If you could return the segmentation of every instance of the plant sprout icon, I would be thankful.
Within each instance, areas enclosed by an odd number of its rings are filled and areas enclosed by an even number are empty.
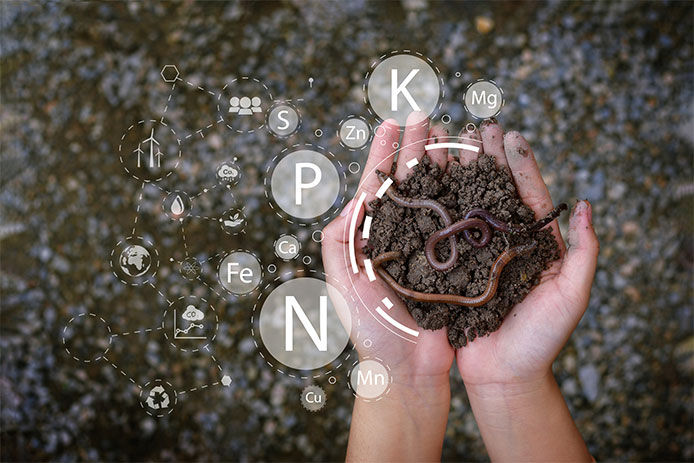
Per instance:
[[[243,223],[244,219],[241,215],[240,211],[236,213],[230,216],[229,219],[224,220],[224,226],[229,228],[233,228],[237,227]]]

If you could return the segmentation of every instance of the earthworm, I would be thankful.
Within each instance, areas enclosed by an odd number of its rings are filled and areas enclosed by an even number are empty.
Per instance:
[[[377,272],[392,289],[405,298],[420,302],[433,303],[444,303],[470,307],[478,307],[483,305],[490,301],[495,295],[502,270],[513,258],[519,255],[527,253],[535,249],[537,245],[536,240],[531,242],[513,247],[506,250],[499,255],[491,267],[490,274],[485,290],[479,296],[473,297],[469,297],[452,294],[423,293],[406,288],[400,285],[386,270],[382,268],[382,264],[396,259],[401,257],[401,253],[397,251],[386,252],[374,258],[373,265]]]
[[[443,222],[445,228],[453,223],[452,219],[445,207],[435,200],[429,199],[404,198],[395,193],[393,188],[389,188],[385,191],[389,198],[395,202],[398,206],[413,208],[427,208],[432,210],[437,213]],[[451,250],[449,257],[444,264],[453,267],[458,259],[457,241],[455,236],[449,236],[449,242]],[[386,174],[380,171],[376,171],[378,177],[382,184],[385,182],[388,177]]]
[[[562,211],[567,209],[566,203],[561,203],[543,218],[530,225],[521,225],[506,223],[492,215],[489,211],[480,208],[472,209],[465,215],[465,219],[476,218],[482,219],[491,227],[498,231],[506,233],[521,233],[525,232],[536,231],[542,228],[558,217]],[[463,233],[467,241],[475,247],[484,247],[488,242],[488,240],[485,241],[486,235],[479,240],[480,246],[475,246],[472,241],[474,238],[469,230],[464,229]],[[490,234],[489,239],[492,239]]]
[[[444,271],[448,270],[454,266],[456,261],[450,262],[450,258],[445,262],[438,261],[436,256],[435,249],[436,245],[443,239],[447,238],[451,238],[461,231],[466,231],[472,228],[476,228],[482,232],[482,237],[480,241],[486,245],[491,239],[491,230],[484,221],[478,218],[469,218],[460,220],[444,228],[438,230],[430,235],[425,244],[425,255],[429,264],[436,270],[440,271]]]
[[[444,224],[444,227],[449,227],[453,222],[450,215],[444,206],[437,201],[430,199],[406,198],[399,195],[395,192],[393,188],[389,188],[385,191],[389,198],[395,202],[398,206],[413,208],[427,208],[432,210],[438,214]],[[427,261],[435,268],[444,266],[448,270],[454,266],[458,259],[457,239],[453,234],[448,237],[451,250],[448,259],[442,263],[435,259],[435,253],[427,254]],[[465,235],[466,240],[473,246],[479,248],[486,246],[491,239],[491,232],[488,225],[483,221],[477,221],[469,227],[479,229],[482,234],[482,238],[478,241],[470,234]],[[376,172],[379,179],[382,185],[389,176],[378,170]]]

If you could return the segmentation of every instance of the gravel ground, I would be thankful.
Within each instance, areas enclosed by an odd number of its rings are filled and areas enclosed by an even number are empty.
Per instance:
[[[328,392],[327,408],[315,414],[302,410],[298,393],[308,383],[273,372],[257,354],[249,330],[250,300],[227,298],[213,355],[233,380],[230,387],[215,386],[180,396],[174,414],[158,421],[142,412],[137,399],[138,389],[107,362],[77,363],[64,352],[60,334],[69,317],[88,311],[99,313],[118,333],[152,327],[165,301],[152,288],[125,287],[112,276],[107,259],[113,245],[132,230],[138,198],[142,195],[138,230],[161,245],[160,254],[181,259],[180,233],[158,214],[160,191],[125,176],[114,152],[121,134],[133,121],[160,114],[169,89],[158,74],[164,64],[176,64],[184,79],[214,90],[236,75],[259,75],[277,97],[299,99],[303,128],[291,140],[279,140],[263,132],[239,136],[217,126],[203,138],[193,137],[179,175],[162,184],[194,192],[214,182],[210,166],[237,154],[246,178],[233,192],[233,199],[244,204],[250,222],[243,241],[223,236],[205,220],[193,221],[186,231],[194,255],[208,256],[241,245],[254,249],[265,263],[273,262],[272,243],[281,232],[295,232],[316,269],[320,251],[307,230],[293,227],[272,213],[263,194],[262,175],[269,159],[290,143],[318,143],[334,151],[342,162],[363,161],[366,154],[341,150],[334,135],[338,122],[350,113],[368,115],[361,99],[361,81],[371,62],[388,50],[411,49],[424,53],[440,67],[448,89],[443,111],[452,117],[451,127],[467,123],[460,96],[467,83],[479,77],[493,77],[505,90],[506,104],[499,119],[505,127],[520,130],[531,141],[555,200],[590,199],[602,251],[588,311],[554,366],[556,376],[591,452],[600,460],[694,460],[692,295],[693,227],[693,3],[657,2],[457,3],[410,0],[401,2],[164,3],[44,4],[2,2],[0,139],[2,143],[0,210],[2,316],[0,390],[1,459],[6,460],[338,460],[344,457],[352,402],[343,370],[334,386],[323,378],[314,381]],[[210,356],[175,352],[156,331],[114,340],[108,358],[139,384],[156,377],[168,378],[181,390],[220,380]],[[487,458],[462,385],[456,377],[444,452],[445,460],[478,460]],[[212,111],[203,92],[181,91],[167,115],[185,133],[205,125]],[[166,259],[156,282],[169,298],[206,289],[184,282]],[[230,207],[232,197],[217,191],[205,196],[204,209],[218,213]],[[281,265],[281,271],[297,271],[301,264]],[[213,272],[205,268],[207,283],[213,283]]]

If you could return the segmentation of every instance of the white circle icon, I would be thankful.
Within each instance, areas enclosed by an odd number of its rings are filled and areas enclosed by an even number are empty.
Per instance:
[[[369,142],[371,135],[371,131],[367,122],[361,118],[357,117],[352,117],[343,121],[340,125],[338,132],[341,141],[347,148],[354,149],[359,149],[365,146]]]
[[[494,82],[490,80],[478,80],[468,86],[464,95],[464,103],[467,110],[471,115],[477,118],[482,119],[493,117],[500,112],[504,102],[502,89]]]
[[[334,163],[325,155],[317,151],[306,149],[301,149],[292,152],[281,158],[272,172],[270,181],[272,198],[281,209],[292,217],[305,220],[316,218],[330,210],[337,201],[340,191],[340,176]]]
[[[302,277],[285,282],[273,290],[262,304],[259,319],[259,328],[260,336],[265,347],[274,358],[285,366],[300,370],[313,370],[323,367],[336,359],[348,345],[351,328],[351,317],[346,301],[335,287],[318,278]]]
[[[422,57],[409,54],[396,54],[385,59],[376,65],[373,71],[369,74],[366,86],[366,96],[371,109],[382,121],[391,118],[396,120],[400,126],[405,126],[409,115],[414,112],[418,114],[417,119],[410,121],[417,124],[434,113],[438,106],[442,87],[439,77],[431,65]]]
[[[299,114],[295,108],[285,103],[281,103],[272,107],[268,114],[268,118],[267,122],[269,130],[275,135],[279,137],[287,137],[295,132],[299,126],[300,120]]]
[[[354,366],[350,373],[350,385],[357,396],[363,399],[372,400],[377,399],[383,395],[390,387],[391,379],[388,369],[381,363],[373,359],[367,359],[361,361]]]
[[[252,254],[244,251],[235,251],[226,256],[221,262],[218,271],[220,283],[226,290],[234,294],[239,295],[247,294],[257,288],[262,278],[262,272],[260,263],[256,257]]]

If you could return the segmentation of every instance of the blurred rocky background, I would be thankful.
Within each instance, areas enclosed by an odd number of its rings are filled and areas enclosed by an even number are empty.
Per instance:
[[[121,168],[115,149],[125,128],[142,118],[160,118],[170,89],[159,74],[165,64],[175,64],[186,81],[217,91],[233,77],[252,74],[266,83],[276,98],[293,99],[303,118],[301,131],[286,141],[266,133],[237,134],[219,125],[186,141],[180,170],[160,185],[195,193],[214,183],[214,165],[237,156],[245,174],[242,182],[229,192],[215,191],[199,204],[201,215],[215,215],[239,203],[250,220],[243,239],[227,236],[210,220],[191,220],[185,229],[191,254],[206,260],[204,281],[215,288],[214,260],[218,253],[241,247],[256,251],[264,264],[275,263],[281,273],[320,268],[319,246],[311,240],[311,230],[293,226],[275,215],[264,196],[263,175],[272,157],[293,143],[317,143],[333,151],[343,164],[365,161],[366,152],[341,150],[335,134],[339,120],[352,113],[370,117],[362,101],[362,82],[370,64],[386,51],[408,49],[420,51],[437,64],[447,85],[443,112],[452,115],[451,132],[469,121],[460,100],[467,83],[481,77],[494,79],[505,90],[506,102],[499,119],[507,129],[518,129],[530,140],[555,200],[590,199],[602,251],[588,311],[555,364],[556,377],[590,450],[598,460],[686,460],[694,458],[692,394],[694,338],[692,334],[693,184],[693,51],[694,5],[689,2],[430,2],[296,1],[281,2],[1,3],[0,205],[1,290],[0,453],[1,460],[339,460],[344,457],[353,398],[346,385],[346,371],[337,369],[335,386],[324,377],[305,382],[276,373],[257,353],[249,330],[253,298],[217,297],[220,326],[212,354],[234,382],[180,395],[174,413],[160,420],[143,413],[134,384],[163,377],[181,391],[219,381],[220,372],[208,353],[185,354],[172,348],[159,331],[114,337],[106,362],[79,363],[66,354],[60,336],[69,317],[86,312],[98,313],[119,334],[157,326],[166,302],[153,288],[125,286],[113,277],[108,262],[113,245],[131,232],[141,194],[137,232],[157,243],[161,261],[156,286],[170,299],[186,293],[209,296],[210,288],[184,280],[168,259],[182,257],[181,232],[160,214],[161,190],[130,178]],[[478,460],[487,458],[460,379],[454,374],[452,407],[444,450],[444,460]],[[166,116],[181,134],[191,134],[215,117],[215,104],[203,93],[183,85],[174,95]],[[281,264],[272,252],[272,242],[283,232],[296,233],[312,263]],[[299,402],[300,389],[313,382],[328,391],[328,405],[316,414],[305,411]],[[95,333],[83,348],[105,341]],[[351,195],[358,176],[347,173]]]

